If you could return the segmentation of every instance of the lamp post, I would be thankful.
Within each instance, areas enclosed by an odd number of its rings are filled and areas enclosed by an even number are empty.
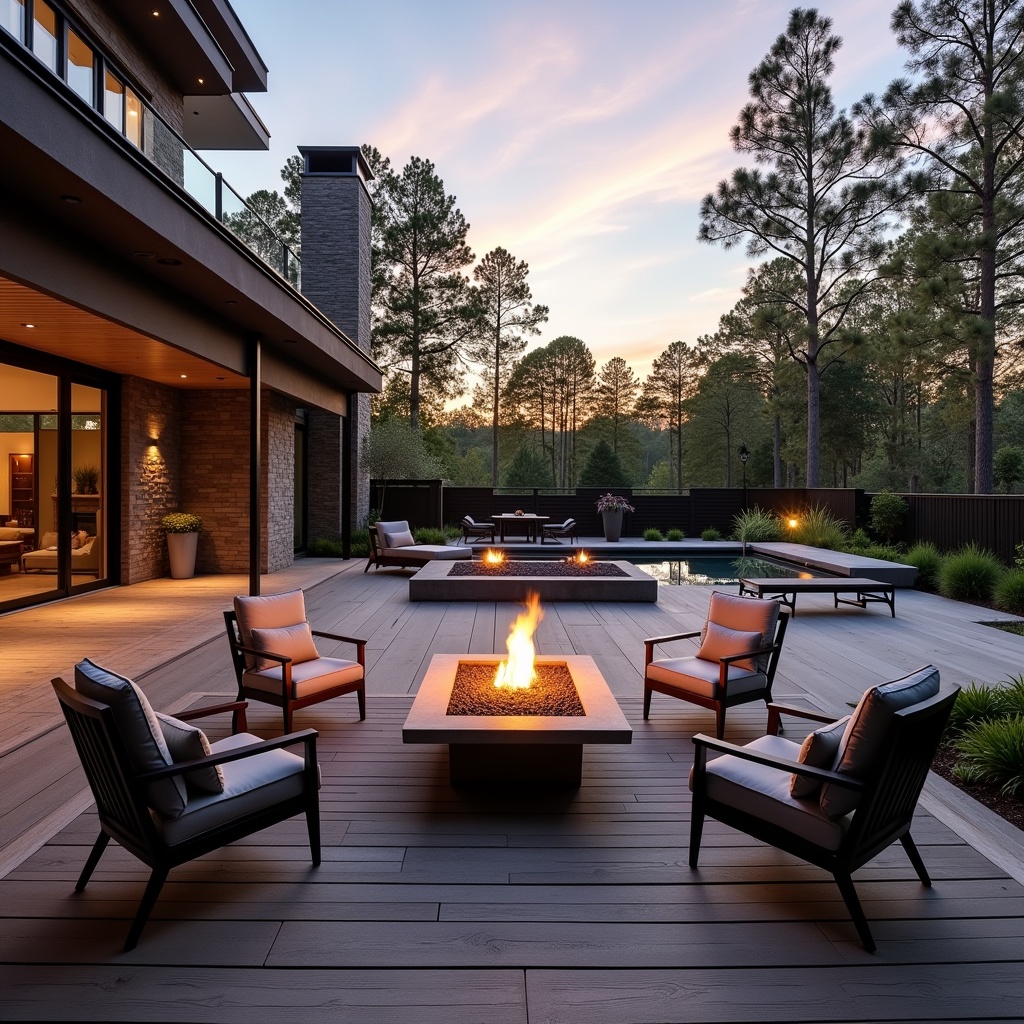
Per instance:
[[[742,478],[743,496],[744,506],[746,503],[746,488],[745,469],[750,453],[745,444],[742,443],[738,451],[738,456],[741,462],[742,472]]]

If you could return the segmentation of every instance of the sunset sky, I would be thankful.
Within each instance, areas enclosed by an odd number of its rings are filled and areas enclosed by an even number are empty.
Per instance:
[[[282,189],[278,171],[298,145],[374,145],[400,168],[413,154],[431,160],[471,226],[468,240],[478,258],[499,244],[528,263],[534,299],[551,307],[551,317],[533,346],[567,333],[586,341],[599,364],[620,354],[644,377],[652,359],[671,342],[710,333],[738,298],[750,262],[741,248],[726,250],[696,242],[700,199],[747,158],[733,152],[727,135],[747,97],[747,77],[783,30],[793,4],[767,0],[635,0],[631,2],[522,0],[518,3],[392,0],[375,5],[306,0],[285,7],[277,0],[232,0],[237,12],[270,70],[268,94],[249,97],[273,136],[269,153],[208,153],[211,164],[245,195],[259,188]],[[894,0],[825,1],[817,5],[843,39],[831,85],[837,105],[846,108],[868,91],[880,92],[903,71],[904,56],[888,28]]]

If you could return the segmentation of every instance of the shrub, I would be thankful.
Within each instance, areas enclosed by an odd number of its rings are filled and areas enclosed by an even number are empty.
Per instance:
[[[1014,569],[1006,572],[998,578],[994,590],[994,598],[996,606],[1004,611],[1016,614],[1024,614],[1024,569]]]
[[[849,543],[849,548],[854,551],[862,551],[872,546],[873,542],[863,528],[857,528],[851,537]]]
[[[916,567],[918,571],[915,586],[920,589],[932,591],[936,590],[938,573],[943,559],[937,548],[931,542],[923,542],[912,547],[903,559],[906,563]]]
[[[751,509],[746,509],[736,516],[733,521],[733,535],[735,539],[748,543],[779,541],[782,534],[782,526],[777,516],[771,512],[765,511],[756,506]]]
[[[415,542],[418,544],[446,545],[446,539],[444,531],[438,528],[422,527],[415,530],[413,534]]]
[[[876,544],[871,544],[856,552],[862,556],[868,558],[875,558],[889,561],[902,563],[904,560],[903,552],[896,546]]]
[[[643,538],[647,541],[663,541],[665,538],[659,529],[651,527],[653,528],[648,528],[643,531]]]
[[[969,602],[986,603],[992,599],[995,586],[1004,569],[995,555],[978,547],[973,542],[957,552],[946,557],[941,564],[937,576],[939,592],[947,598]]]
[[[667,531],[665,536],[668,541],[681,541],[684,539],[685,535],[684,531],[678,528],[672,528]]]
[[[797,519],[797,526],[789,530],[790,537],[794,542],[821,548],[842,550],[846,542],[846,528],[843,522],[836,517],[827,509],[817,507],[806,512]]]
[[[980,723],[964,735],[956,745],[962,759],[955,770],[957,777],[964,781],[984,781],[1000,785],[1003,793],[1015,796],[1024,785],[1024,715],[1014,717]]]
[[[1010,677],[1009,685],[1001,689],[1001,702],[1004,712],[1008,716],[1024,716],[1024,674],[1019,674],[1015,677]]]
[[[721,533],[715,527],[709,527],[701,532],[701,539],[705,541],[717,541],[721,539]]]
[[[307,542],[306,549],[306,554],[310,557],[328,557],[341,558],[343,553],[341,541],[336,539],[320,538]]]
[[[946,729],[947,733],[954,736],[960,736],[983,722],[993,721],[1006,716],[1006,691],[999,687],[980,686],[973,680],[968,686],[961,688],[950,714]]]
[[[894,535],[898,532],[906,517],[909,507],[907,502],[902,496],[886,492],[877,493],[871,500],[870,509],[870,528],[883,537],[887,542],[891,542]]]

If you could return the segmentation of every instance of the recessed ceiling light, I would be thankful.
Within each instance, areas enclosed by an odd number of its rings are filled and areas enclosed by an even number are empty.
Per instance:
[[[229,306],[233,306],[237,305],[237,300],[229,299],[230,300],[226,300],[225,304]]]
[[[156,259],[156,254],[149,251],[137,251],[132,254],[134,258],[142,260],[151,260]]]
[[[203,83],[204,85],[204,79],[202,78],[198,78],[198,83],[202,85]]]
[[[160,14],[159,10],[153,10],[151,14],[155,17],[159,17],[161,15]]]
[[[187,379],[187,374],[180,374],[180,378],[183,379]]]
[[[36,325],[33,323],[22,323],[21,326],[25,328],[33,329]]]
[[[226,380],[226,377],[222,376],[215,377],[217,381],[222,381]]]
[[[168,258],[159,258],[157,261],[158,264],[166,266],[180,266],[183,262],[179,259],[175,258]]]
[[[82,201],[81,197],[71,194],[62,194],[59,198],[63,201],[70,204],[80,204]]]
[[[291,338],[286,338],[285,337],[284,342],[291,345],[297,344],[297,339]]]

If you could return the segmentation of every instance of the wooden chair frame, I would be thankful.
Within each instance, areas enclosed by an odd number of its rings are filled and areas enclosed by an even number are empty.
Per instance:
[[[832,873],[866,951],[874,952],[876,947],[852,880],[852,873],[899,839],[923,886],[930,887],[931,880],[910,833],[914,811],[959,688],[895,713],[873,771],[862,779],[765,754],[701,734],[694,735],[695,755],[689,857],[690,868],[697,869],[704,818],[708,816]],[[860,798],[843,841],[837,851],[821,846],[772,823],[707,796],[707,756],[709,752],[728,753],[755,763],[859,792]],[[793,707],[769,704],[768,734],[777,735],[781,730],[781,713],[817,722],[833,722],[833,718]]]
[[[652,694],[658,692],[716,711],[716,735],[720,740],[724,735],[726,710],[731,707],[759,700],[770,706],[772,698],[772,688],[790,615],[787,609],[780,607],[773,643],[754,651],[723,658],[719,660],[719,679],[712,697],[691,693],[683,693],[677,688],[650,677],[647,670],[654,659],[654,646],[668,642],[699,637],[702,630],[689,631],[682,633],[645,639],[644,720],[649,718]],[[728,667],[733,663],[766,654],[771,656],[765,673],[766,683],[763,688],[732,695],[728,695],[727,674]]]
[[[111,707],[85,697],[59,677],[51,680],[96,802],[100,831],[74,889],[83,892],[111,838],[152,869],[151,873],[124,945],[125,952],[134,948],[148,919],[170,869],[299,814],[305,814],[312,865],[321,863],[321,844],[316,746],[317,732],[311,728],[271,740],[142,773],[135,772]],[[272,806],[208,829],[192,839],[171,845],[165,842],[153,821],[146,793],[150,783],[201,768],[249,758],[257,754],[302,744],[304,786],[301,794]],[[245,731],[245,702],[230,702],[178,714],[179,719],[192,720],[216,713],[231,712],[238,731]]]
[[[297,697],[291,669],[292,659],[281,655],[244,646],[241,641],[235,610],[224,611],[224,616],[238,688],[237,700],[255,700],[282,708],[284,733],[291,732],[294,711],[352,692],[356,693],[360,720],[365,720],[365,639],[311,630],[313,636],[333,641],[355,644],[356,660],[363,670],[360,678],[302,697]],[[246,667],[246,655],[275,662],[282,666],[282,690],[280,694],[248,686],[244,682]]]

